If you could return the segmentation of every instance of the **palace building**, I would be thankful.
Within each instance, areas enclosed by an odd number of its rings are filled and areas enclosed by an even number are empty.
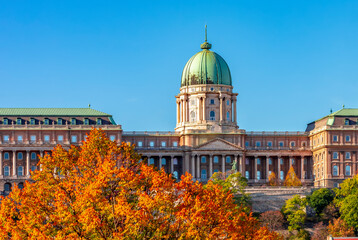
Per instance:
[[[122,131],[121,125],[116,124],[111,115],[89,108],[0,108],[0,190],[5,193],[10,191],[13,184],[23,185],[24,181],[31,178],[31,170],[38,169],[38,157],[50,152],[58,143],[66,147],[80,144],[93,126],[103,129],[111,140],[129,142],[136,145],[137,150],[149,164],[164,169],[178,179],[186,172],[191,173],[194,179],[205,182],[216,172],[225,172],[231,170],[233,166],[247,178],[250,185],[262,185],[267,183],[269,175],[273,172],[283,181],[291,165],[303,184],[328,187],[335,187],[345,179],[357,174],[358,126],[358,109],[342,109],[307,125],[306,131],[290,132],[267,132],[247,131],[239,128],[237,122],[237,95],[232,84],[232,79],[228,65],[222,57],[211,50],[211,44],[206,41],[201,46],[202,50],[189,59],[183,70],[179,92],[176,98],[176,131],[162,132],[130,132]]]

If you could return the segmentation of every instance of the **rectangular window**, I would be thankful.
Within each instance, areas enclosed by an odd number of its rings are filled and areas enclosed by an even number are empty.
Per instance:
[[[18,168],[18,176],[23,176],[23,168],[24,167],[20,166]]]
[[[201,158],[201,163],[206,163],[206,158],[207,157],[203,156]]]
[[[272,158],[267,159],[269,160],[269,165],[272,165]]]
[[[115,141],[116,140],[116,136],[114,135],[110,135],[110,139],[111,141]]]
[[[86,118],[84,120],[84,125],[89,125],[89,120],[90,119]]]
[[[214,163],[219,163],[219,159],[218,156],[214,156]]]
[[[73,143],[77,143],[77,136],[76,135],[72,135],[71,138],[71,142]]]
[[[57,125],[63,125],[63,121],[62,118],[58,118],[57,123]]]
[[[333,159],[338,159],[338,152],[333,152]]]
[[[227,100],[227,106],[230,106],[230,100]]]
[[[337,135],[333,135],[333,142],[338,142],[338,136]]]
[[[280,171],[280,179],[283,180],[284,178],[284,172],[282,171]]]
[[[96,124],[98,125],[102,125],[102,119],[101,118],[97,118],[97,120]]]
[[[257,165],[260,165],[261,163],[260,158],[257,158]]]
[[[351,153],[350,152],[346,152],[345,155],[346,160],[347,159],[351,159]]]
[[[272,147],[272,141],[268,141],[267,144],[268,147]]]
[[[161,142],[161,147],[166,147],[166,142],[164,141]]]
[[[9,160],[10,158],[10,156],[8,152],[5,152],[4,155],[4,160]]]
[[[18,143],[22,143],[23,141],[23,136],[22,135],[18,135],[17,138]]]
[[[4,176],[10,176],[10,167],[9,166],[5,166],[4,169]]]
[[[154,147],[154,141],[150,141],[149,145],[150,147]]]
[[[245,175],[246,179],[249,179],[250,176],[249,171],[245,171]]]
[[[261,175],[260,171],[257,171],[257,180],[260,180],[261,179]]]
[[[35,125],[35,120],[36,119],[32,118],[30,120],[30,125]]]
[[[283,160],[284,159],[280,158],[280,165],[283,165]]]
[[[4,143],[9,143],[9,135],[4,135],[3,138]]]
[[[143,142],[142,141],[138,141],[137,145],[138,147],[142,147],[143,146]]]
[[[279,142],[279,147],[283,147],[284,146],[284,142],[282,141]]]
[[[48,135],[44,135],[44,141],[45,143],[49,143],[50,141],[50,136]]]
[[[173,147],[177,147],[178,146],[178,142],[174,141],[173,143]]]
[[[226,163],[230,163],[229,164],[231,163],[231,158],[232,157],[228,156],[226,158]]]
[[[261,142],[260,141],[256,141],[255,147],[256,146],[257,147],[261,147]]]
[[[77,123],[76,118],[72,118],[71,121],[71,125],[76,125]]]
[[[210,103],[211,105],[215,104],[215,100],[214,99],[210,99]]]
[[[9,123],[9,119],[5,118],[3,120],[3,124],[6,125],[10,124]]]
[[[350,142],[351,140],[351,136],[350,135],[346,135],[345,140],[346,138],[346,142]]]
[[[63,135],[58,135],[58,142],[61,142],[59,143],[63,142]]]
[[[245,141],[245,146],[248,147],[249,145],[249,141]]]
[[[36,135],[31,135],[30,137],[30,141],[31,143],[35,143],[36,141]]]

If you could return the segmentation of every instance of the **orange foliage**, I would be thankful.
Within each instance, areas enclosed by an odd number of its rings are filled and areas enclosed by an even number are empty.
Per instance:
[[[10,195],[2,200],[0,208],[0,239],[146,239],[281,239],[276,233],[272,233],[265,227],[260,227],[257,220],[244,212],[234,204],[233,195],[222,190],[222,187],[209,181],[205,188],[200,183],[192,181],[192,177],[188,174],[184,175],[179,183],[170,175],[166,174],[163,170],[159,171],[150,166],[140,163],[140,156],[134,151],[133,147],[123,143],[119,146],[108,139],[102,131],[94,129],[80,148],[72,146],[68,151],[59,146],[52,151],[52,155],[45,155],[39,162],[42,166],[42,171],[33,172],[34,183],[26,182],[24,189],[14,188]]]
[[[275,172],[274,174],[273,170],[269,176],[269,185],[272,186],[278,186],[279,184],[279,182],[277,178]]]
[[[293,166],[291,166],[287,174],[284,182],[284,186],[302,186],[302,184],[300,180],[297,176],[294,170]]]
[[[342,219],[340,218],[336,219],[334,219],[333,222],[330,222],[328,228],[327,226],[328,232],[328,233],[334,237],[351,237],[355,236],[353,227],[349,227],[347,223]]]

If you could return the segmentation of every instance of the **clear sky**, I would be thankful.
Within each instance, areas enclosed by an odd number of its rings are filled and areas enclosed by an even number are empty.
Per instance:
[[[117,123],[122,125],[124,130],[174,130],[176,118],[176,105],[174,96],[179,92],[181,73],[186,61],[199,50],[204,38],[204,25],[208,24],[208,41],[214,45],[212,49],[225,59],[230,67],[235,91],[239,93],[238,100],[238,121],[240,128],[248,130],[288,130],[301,131],[305,129],[306,124],[330,113],[330,109],[339,110],[344,103],[346,107],[358,108],[358,0],[314,0],[278,1],[272,0],[216,1],[157,1],[74,1],[0,0],[0,107],[87,107],[89,103],[96,109],[113,115]]]

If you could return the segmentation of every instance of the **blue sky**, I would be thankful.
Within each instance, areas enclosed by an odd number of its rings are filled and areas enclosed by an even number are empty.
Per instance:
[[[17,1],[0,0],[0,107],[87,107],[89,103],[96,109],[112,114],[124,130],[173,130],[175,126],[176,112],[175,96],[179,90],[182,69],[189,58],[200,50],[200,45],[204,39],[204,25],[208,24],[208,41],[213,44],[213,50],[222,56],[229,65],[233,79],[234,90],[238,93],[238,121],[240,128],[248,130],[289,130],[300,131],[305,129],[306,124],[342,107],[358,107],[358,1],[305,0],[289,1],[260,0],[232,1],[84,1]]]

